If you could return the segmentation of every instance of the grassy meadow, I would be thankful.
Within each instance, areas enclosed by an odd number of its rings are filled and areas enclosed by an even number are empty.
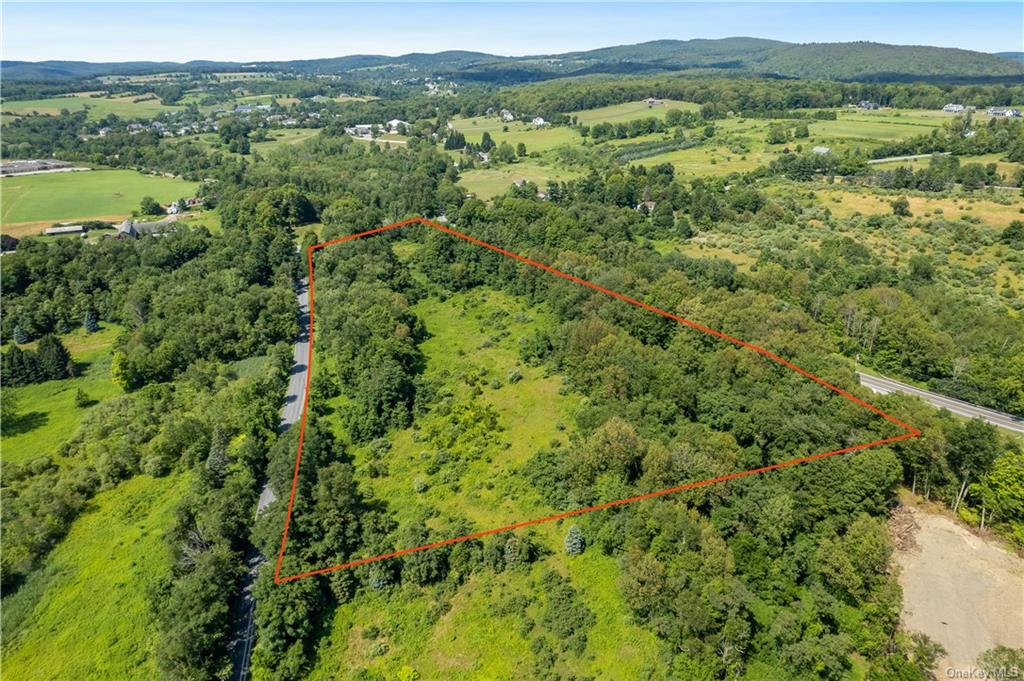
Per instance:
[[[563,145],[578,143],[582,140],[577,132],[566,126],[545,126],[539,128],[531,124],[518,121],[506,122],[495,116],[479,116],[470,118],[455,118],[451,121],[457,130],[464,134],[468,142],[479,143],[484,132],[488,132],[497,145],[506,141],[514,147],[520,143],[525,144],[528,152],[544,152]]]
[[[148,681],[158,676],[155,659],[156,630],[147,599],[147,590],[170,569],[170,557],[162,535],[174,521],[174,513],[186,488],[186,479],[181,476],[158,479],[140,475],[98,494],[71,527],[70,532],[15,594],[3,600],[3,636],[2,661],[5,677],[22,681],[50,681],[56,679],[108,679]]]
[[[87,110],[90,120],[100,120],[112,114],[125,118],[151,117],[161,113],[177,110],[182,107],[163,105],[155,95],[121,95],[110,96],[99,93],[78,93],[70,95],[32,100],[5,101],[0,107],[5,115],[59,115],[63,109],[72,112]]]
[[[474,168],[460,174],[459,183],[480,199],[490,199],[503,194],[518,180],[533,181],[542,191],[550,181],[564,182],[578,177],[579,173],[528,158],[512,164],[499,166],[494,168]]]
[[[73,433],[87,412],[98,407],[106,399],[121,394],[120,388],[115,385],[110,375],[110,347],[122,328],[105,323],[99,332],[88,334],[80,329],[61,337],[79,369],[79,375],[73,378],[32,384],[15,388],[4,388],[4,392],[18,399],[18,417],[4,423],[0,448],[0,458],[4,462],[23,463],[36,457],[54,453],[58,445]],[[75,396],[78,390],[83,390],[94,403],[84,407],[75,405]],[[27,344],[25,348],[31,348],[35,344]]]
[[[579,123],[586,125],[592,125],[600,123],[622,123],[637,119],[653,117],[664,120],[667,111],[672,109],[685,110],[699,110],[699,105],[689,102],[665,99],[652,106],[643,101],[637,101],[591,109],[575,111],[568,114],[576,117]]]
[[[569,558],[560,547],[568,525],[550,522],[531,529],[531,535],[551,552],[527,570],[475,574],[453,594],[444,595],[413,587],[385,596],[367,593],[354,604],[342,604],[334,614],[329,637],[323,642],[311,680],[346,678],[363,668],[381,671],[390,678],[408,666],[425,679],[525,679],[532,671],[531,630],[523,629],[523,616],[510,607],[517,595],[538,592],[541,573],[550,569],[568,578],[597,617],[585,652],[560,673],[619,679],[638,678],[659,667],[659,646],[654,635],[633,623],[617,585],[615,559],[594,550]],[[489,445],[480,459],[470,462],[457,481],[426,473],[424,451],[431,446],[418,434],[429,432],[437,419],[433,411],[418,419],[417,426],[392,435],[386,476],[371,478],[364,472],[370,457],[364,448],[355,448],[356,468],[376,498],[386,499],[400,523],[414,522],[425,503],[445,514],[469,518],[479,530],[548,514],[554,511],[518,470],[539,448],[567,445],[581,397],[564,391],[561,378],[522,364],[518,358],[519,339],[552,322],[542,308],[525,306],[518,298],[496,291],[476,290],[441,300],[429,298],[414,306],[431,335],[421,346],[427,358],[425,378],[441,381],[455,403],[465,400],[495,408],[498,415],[498,440]],[[524,612],[536,618],[544,603],[536,600]],[[520,371],[522,380],[509,382],[509,371]],[[416,492],[415,480],[427,481],[426,489]]]
[[[147,175],[131,170],[94,170],[89,171],[5,177],[0,180],[0,195],[2,199],[0,218],[3,233],[18,237],[39,233],[54,222],[94,219],[112,221],[122,220],[136,210],[143,196],[150,196],[165,204],[182,197],[194,195],[197,187],[196,183],[168,177]]]

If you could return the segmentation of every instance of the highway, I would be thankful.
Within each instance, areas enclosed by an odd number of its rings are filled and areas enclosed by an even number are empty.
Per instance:
[[[249,677],[249,666],[252,649],[255,641],[254,615],[255,603],[253,588],[261,566],[266,563],[266,558],[251,546],[246,555],[247,574],[244,579],[242,592],[236,607],[236,623],[231,645],[232,670],[231,681],[246,681]],[[295,289],[299,313],[299,334],[294,344],[293,365],[289,375],[289,381],[282,407],[278,433],[282,434],[301,419],[304,394],[308,375],[309,326],[308,281],[303,279]],[[264,484],[259,497],[255,517],[259,516],[277,497],[268,480]]]
[[[873,376],[857,372],[859,382],[876,393],[885,394],[897,392],[916,396],[936,407],[946,409],[952,413],[969,418],[980,418],[989,423],[1011,431],[1024,433],[1024,418],[978,406],[956,399],[922,389],[884,377]]]

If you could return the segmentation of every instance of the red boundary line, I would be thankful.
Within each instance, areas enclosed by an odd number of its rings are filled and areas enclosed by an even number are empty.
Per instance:
[[[423,218],[412,219],[313,245],[307,248],[307,263],[309,274],[309,321],[307,373],[311,372],[313,355],[314,287],[313,252],[320,249],[413,224],[422,224],[586,287],[756,352],[816,382],[830,390],[906,430],[902,434],[866,443],[680,485],[653,492],[456,537],[282,577],[280,573],[284,557],[297,487],[307,415],[310,381],[308,374],[305,386],[297,452],[287,512],[273,580],[279,584],[311,576],[349,568],[417,552],[509,531],[529,526],[640,501],[743,477],[759,474],[837,455],[917,437],[922,432],[878,408],[765,349],[619,293]]]

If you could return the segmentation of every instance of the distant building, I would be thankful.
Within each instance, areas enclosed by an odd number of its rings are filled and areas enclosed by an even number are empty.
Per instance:
[[[959,113],[964,111],[965,109],[964,105],[960,104],[952,103],[948,103],[943,107],[943,111],[949,113]]]
[[[399,119],[392,119],[385,124],[385,125],[389,133],[398,133],[400,128],[408,129],[409,125],[408,123]]]
[[[34,160],[17,160],[7,161],[0,163],[0,175],[12,175],[57,170],[70,169],[72,165],[70,162],[53,159],[36,159]]]
[[[1021,117],[1021,111],[1018,109],[995,107],[989,107],[986,112],[991,116],[998,117]]]
[[[813,153],[822,155],[827,154],[831,152],[831,148],[826,146],[816,146],[811,149]]]
[[[480,151],[477,155],[479,160],[484,163],[488,163],[489,161],[489,154],[486,152]]]
[[[660,104],[660,101],[653,97],[649,97],[643,101],[647,104],[647,105],[652,107]]]
[[[511,122],[515,120],[515,115],[510,111],[506,109],[502,109],[500,112],[500,118],[505,122]]]
[[[547,125],[547,123],[542,117],[538,116],[533,118],[531,122],[535,126],[539,127],[543,127]]]
[[[155,222],[135,222],[130,219],[126,219],[118,228],[115,237],[121,239],[129,238],[136,239],[142,236],[159,236],[174,231],[173,220],[163,220]]]
[[[862,109],[871,110],[875,110],[880,108],[880,105],[878,103],[867,100],[861,100],[857,106]]]
[[[51,236],[73,234],[85,234],[87,230],[83,225],[79,224],[73,225],[62,225],[48,228],[44,230],[44,235]]]
[[[0,252],[7,253],[16,251],[19,239],[6,234],[0,234]]]
[[[649,214],[653,212],[656,206],[656,202],[652,200],[645,200],[640,203],[636,206],[636,210]]]

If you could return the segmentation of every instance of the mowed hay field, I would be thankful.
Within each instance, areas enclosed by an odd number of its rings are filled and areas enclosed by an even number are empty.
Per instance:
[[[146,595],[158,577],[169,573],[171,557],[162,536],[174,521],[174,512],[187,488],[185,476],[157,479],[141,474],[95,496],[83,514],[72,523],[69,532],[16,592],[3,600],[3,635],[2,664],[5,678],[23,681],[49,681],[57,679],[108,679],[149,681],[159,676],[155,661],[157,631]]]
[[[471,118],[456,118],[451,121],[455,128],[466,136],[467,142],[479,143],[484,132],[488,132],[497,145],[506,141],[514,147],[520,143],[525,144],[528,152],[543,152],[562,145],[578,143],[582,140],[577,132],[566,126],[549,126],[539,127],[519,121],[503,122],[500,118],[479,116]]]
[[[617,123],[652,117],[664,119],[668,110],[677,109],[682,111],[691,110],[699,110],[698,104],[676,100],[660,100],[657,105],[649,105],[644,101],[629,102],[621,104],[572,112],[568,115],[576,117],[579,123],[586,125],[592,125],[600,123]]]
[[[133,95],[109,97],[105,96],[92,96],[92,93],[80,93],[66,96],[29,100],[4,101],[0,107],[5,115],[13,114],[25,116],[34,114],[57,116],[64,110],[75,112],[87,109],[90,120],[100,120],[111,114],[128,118],[154,116],[160,113],[172,111],[182,108],[177,106],[165,106],[154,96],[150,99],[148,95]]]
[[[501,166],[497,168],[474,168],[460,174],[459,184],[481,199],[490,199],[503,194],[511,187],[516,180],[525,180],[537,183],[539,190],[545,190],[550,181],[564,182],[579,176],[578,172],[541,164],[529,161],[520,161],[513,164]]]
[[[130,170],[95,170],[91,171],[3,177],[0,181],[0,196],[2,203],[0,214],[0,229],[3,233],[18,237],[38,233],[54,222],[93,219],[117,220],[125,218],[138,208],[142,197],[149,196],[164,204],[183,197],[192,196],[198,187],[197,183],[167,177],[146,175]]]

